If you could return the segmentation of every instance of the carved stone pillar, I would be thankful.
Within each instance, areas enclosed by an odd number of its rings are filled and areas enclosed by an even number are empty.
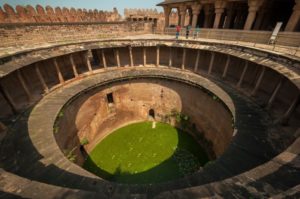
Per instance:
[[[169,47],[169,67],[172,67],[173,56],[172,47]]]
[[[103,65],[103,67],[106,68],[107,67],[105,54],[104,51],[104,49],[101,50],[101,54]]]
[[[197,50],[197,55],[195,64],[194,68],[194,72],[197,72],[198,70],[199,61],[200,57],[200,50]]]
[[[244,26],[244,30],[251,30],[252,27],[256,17],[257,12],[262,4],[263,2],[263,0],[248,0],[248,14],[246,22]]]
[[[290,16],[289,20],[285,29],[285,31],[294,31],[296,29],[298,22],[299,24],[300,16],[300,0],[295,0],[296,5],[294,6],[292,15]]]
[[[164,9],[165,21],[165,28],[168,28],[169,26],[169,19],[171,11],[171,8],[167,6],[164,6],[163,9]]]
[[[180,17],[180,26],[183,27],[184,27],[186,14],[186,9],[187,9],[185,5],[183,5],[179,7],[179,9],[180,13],[179,11]]]
[[[243,15],[242,11],[240,7],[239,6],[236,10],[237,13],[236,14],[235,21],[234,19],[234,24],[233,28],[235,29],[239,29],[240,27],[240,23],[242,19],[242,15]]]
[[[132,48],[133,47],[129,46],[129,54],[130,62],[130,66],[133,67],[134,66],[133,59]]]
[[[84,62],[85,62],[88,69],[91,74],[93,72],[89,58],[89,54],[91,54],[91,51],[87,51],[84,55]]]
[[[192,6],[192,28],[196,28],[197,24],[198,17],[201,11],[202,7],[202,5],[200,4],[196,4]]]
[[[147,64],[147,50],[145,46],[143,49],[143,65],[146,66]]]
[[[267,109],[270,109],[279,91],[282,86],[283,82],[283,78],[281,78],[278,83],[269,100],[267,105]]]
[[[181,69],[184,70],[185,68],[186,54],[186,50],[184,47],[183,52],[182,62]]]
[[[230,61],[230,57],[231,56],[227,55],[227,58],[224,70],[222,76],[223,79],[225,79],[227,75],[228,68],[229,68]]]
[[[178,20],[177,25],[180,25],[181,21],[180,10],[178,7],[177,10]]]
[[[160,58],[160,48],[158,45],[156,48],[156,66],[158,67],[159,66]]]
[[[114,53],[117,65],[117,67],[120,67],[120,63],[119,50],[118,49],[114,49]]]
[[[71,65],[72,65],[73,75],[74,73],[75,78],[78,77],[78,73],[76,65],[73,58],[73,54],[72,53],[69,57]]]
[[[237,87],[241,87],[242,84],[247,70],[248,68],[248,61],[246,61],[245,64],[244,68],[241,75],[240,79],[237,85]]]
[[[262,11],[258,12],[257,18],[254,25],[253,30],[260,30],[262,25],[263,20],[266,12],[265,10],[260,10]]]
[[[233,20],[233,16],[234,18],[235,11],[233,7],[233,3],[232,5],[231,3],[227,10],[227,16],[224,26],[225,29],[229,29],[231,27]]]
[[[49,89],[40,71],[39,66],[38,64],[35,64],[35,70],[39,79],[39,80],[41,83],[46,94],[47,93],[49,92]]]
[[[285,125],[287,124],[289,119],[291,115],[297,107],[299,103],[300,95],[298,94],[290,105],[290,106],[287,111],[286,111],[281,119],[281,123]]]
[[[214,62],[215,57],[215,53],[213,52],[211,52],[211,57],[208,71],[208,74],[211,74]]]
[[[206,4],[204,7],[205,20],[204,21],[204,28],[211,28],[211,24],[213,12],[212,11],[210,5]]]
[[[215,18],[213,28],[218,28],[220,27],[220,23],[222,15],[224,12],[226,5],[226,1],[222,0],[216,0],[215,3]]]
[[[32,99],[32,96],[28,88],[28,86],[27,86],[25,81],[24,80],[20,70],[17,70],[17,75],[18,79],[21,84],[22,87],[26,94],[29,101],[33,100]]]
[[[259,88],[261,83],[264,76],[264,74],[266,69],[267,68],[263,67],[259,77],[257,81],[254,89],[251,94],[251,96],[255,96]]]
[[[18,112],[17,109],[17,105],[15,103],[13,99],[7,90],[3,87],[1,81],[0,83],[0,94],[2,94],[2,95],[6,101],[9,105],[13,113],[16,114]]]
[[[57,74],[60,84],[63,84],[64,83],[64,79],[59,66],[57,62],[56,58],[54,58],[53,61]]]

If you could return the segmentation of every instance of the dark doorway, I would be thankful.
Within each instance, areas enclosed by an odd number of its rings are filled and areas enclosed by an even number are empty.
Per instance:
[[[149,110],[149,115],[150,117],[155,118],[155,111],[152,109]]]
[[[114,102],[113,95],[114,94],[111,93],[107,94],[107,100],[109,104],[115,103]]]

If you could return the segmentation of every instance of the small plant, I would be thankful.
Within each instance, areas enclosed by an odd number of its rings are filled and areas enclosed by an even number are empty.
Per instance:
[[[65,153],[67,158],[71,161],[73,162],[77,161],[76,160],[77,155],[74,154],[74,150],[75,151],[77,147],[75,147],[71,150],[70,151],[66,151],[66,153]]]
[[[80,143],[83,147],[84,146],[88,144],[89,144],[89,142],[87,138],[86,137],[84,138],[80,141]]]
[[[213,95],[213,100],[216,100],[214,101],[218,100],[218,97],[217,96]]]
[[[56,134],[57,134],[59,130],[59,127],[58,126],[54,126],[53,130],[55,135]]]
[[[63,110],[61,110],[58,115],[59,118],[64,116],[64,114]]]

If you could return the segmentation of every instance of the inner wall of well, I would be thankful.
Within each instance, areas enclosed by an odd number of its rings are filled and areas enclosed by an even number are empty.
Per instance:
[[[141,79],[137,80],[129,80],[122,82],[112,84],[97,89],[81,95],[63,109],[62,116],[58,122],[58,130],[56,134],[57,142],[62,151],[69,151],[77,146],[74,152],[78,156],[77,163],[81,165],[84,161],[82,151],[80,151],[80,141],[86,138],[90,143],[84,146],[85,151],[90,152],[106,135],[121,127],[136,122],[149,120],[149,111],[154,110],[155,120],[159,121],[163,121],[164,116],[170,114],[174,109],[190,117],[190,123],[195,125],[197,132],[192,133],[201,133],[206,139],[212,143],[211,149],[206,149],[208,153],[212,150],[214,154],[208,154],[212,157],[219,156],[225,151],[231,140],[233,131],[232,122],[232,114],[222,103],[202,89],[172,80],[156,79]]]

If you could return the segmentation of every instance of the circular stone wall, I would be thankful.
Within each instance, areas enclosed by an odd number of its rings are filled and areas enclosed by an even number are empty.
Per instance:
[[[123,126],[136,122],[149,120],[149,117],[154,117],[156,121],[168,123],[179,128],[183,128],[192,135],[205,150],[211,160],[219,156],[225,151],[231,140],[233,132],[233,121],[232,114],[220,100],[218,97],[203,88],[194,86],[181,82],[173,80],[153,78],[144,78],[140,79],[134,79],[113,83],[98,87],[77,96],[62,109],[58,116],[58,120],[54,129],[57,142],[61,149],[69,159],[74,154],[73,161],[80,165],[82,165],[86,156],[102,139],[115,130]],[[176,115],[188,116],[188,124],[185,126],[176,119]]]

